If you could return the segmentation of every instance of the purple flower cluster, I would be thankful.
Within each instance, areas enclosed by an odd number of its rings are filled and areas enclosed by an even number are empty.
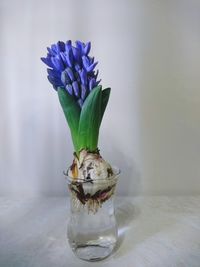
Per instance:
[[[64,88],[69,94],[73,96],[80,106],[81,108],[85,99],[92,89],[98,85],[101,80],[97,81],[98,71],[96,73],[94,70],[98,62],[94,62],[94,57],[90,57],[89,54],[91,46],[90,42],[86,43],[86,44],[80,41],[76,41],[76,45],[72,46],[71,40],[69,40],[65,43],[60,41],[56,44],[52,44],[51,48],[47,48],[48,52],[46,57],[40,58],[49,68],[47,69],[48,75],[48,79],[53,86],[56,91],[58,87]]]

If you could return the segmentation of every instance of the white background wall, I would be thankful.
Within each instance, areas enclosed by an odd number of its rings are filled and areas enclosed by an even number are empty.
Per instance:
[[[92,0],[0,0],[0,93],[0,117],[0,194],[49,194],[56,195],[67,194],[66,183],[61,173],[71,163],[73,150],[68,129],[55,92],[46,79],[46,68],[39,59],[46,54],[46,47],[57,40],[78,39],[92,42],[92,53],[99,62],[100,75],[103,86],[112,88],[111,98],[102,124],[99,144],[103,157],[121,168],[122,174],[118,189],[118,194],[183,194],[200,193],[200,1],[196,0],[145,0],[132,1],[124,0]]]

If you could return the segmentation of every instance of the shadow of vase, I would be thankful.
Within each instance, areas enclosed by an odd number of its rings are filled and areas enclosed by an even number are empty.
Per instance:
[[[133,221],[135,219],[139,216],[140,212],[139,207],[138,207],[127,200],[121,202],[121,198],[119,198],[116,204],[115,213],[118,229],[118,240],[115,248],[113,252],[114,254],[119,249],[123,242],[127,231],[129,229],[130,225]]]

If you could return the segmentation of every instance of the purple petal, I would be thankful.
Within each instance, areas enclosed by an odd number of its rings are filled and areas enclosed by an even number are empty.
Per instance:
[[[51,61],[51,58],[46,57],[48,58],[46,58],[42,57],[41,60],[48,66],[52,68],[54,67],[54,66]]]
[[[58,90],[57,89],[57,87],[62,87],[63,86],[60,80],[61,79],[58,79],[49,75],[47,77],[50,83],[53,85],[54,89]]]
[[[89,51],[90,53],[91,46],[91,42],[90,42],[86,43],[86,44],[84,48],[84,54],[87,55],[88,55]]]
[[[67,84],[71,83],[71,81],[66,71],[66,70],[62,72],[61,75],[61,79],[62,83],[66,86]]]
[[[70,48],[71,50],[72,44],[71,40],[68,40],[65,45],[65,48],[66,52],[69,52]]]
[[[72,52],[74,57],[77,62],[80,62],[80,57],[81,59],[80,54],[80,50],[75,47],[72,47]]]
[[[70,84],[66,85],[66,87],[65,88],[70,95],[73,95],[72,85],[68,85]]]
[[[77,40],[75,43],[76,43],[76,47],[80,50],[81,54],[82,54],[84,48],[84,44],[80,41]]]
[[[49,76],[58,78],[59,80],[61,76],[60,72],[53,70],[55,69],[49,69],[48,67],[47,72],[49,75]]]
[[[51,56],[52,54],[52,52],[50,48],[48,47],[47,46],[47,51],[48,51]]]
[[[93,71],[96,66],[98,63],[99,62],[96,62],[92,64],[87,68],[88,73],[89,72]]]
[[[96,85],[96,81],[93,77],[89,82],[89,90],[91,91]]]
[[[61,41],[58,41],[57,44],[58,49],[59,47],[59,52],[64,52],[65,50],[65,43]]]
[[[55,68],[60,71],[64,70],[64,68],[65,68],[63,63],[61,59],[62,58],[56,57],[52,57],[51,60]]]
[[[59,50],[59,46],[58,48],[57,44],[52,44],[51,47],[51,51],[54,56],[56,56],[60,51]]]
[[[75,80],[77,80],[77,81],[80,85],[81,81],[81,80],[78,72],[74,72]]]
[[[79,72],[81,68],[80,65],[76,64],[75,65],[75,69],[78,73]]]
[[[75,80],[72,84],[74,90],[75,96],[79,97],[79,88],[77,80],[76,82]]]
[[[83,85],[81,85],[81,98],[84,102],[84,98],[85,100],[87,90],[85,86]]]
[[[80,79],[81,77],[81,82],[83,85],[87,85],[87,74],[85,70],[83,68],[80,72],[79,70]]]
[[[68,53],[65,53],[66,57],[66,60],[69,67],[73,67],[73,57],[72,50],[69,50]]]
[[[62,52],[61,51],[60,56],[66,67],[68,67],[68,63],[66,53],[64,52]]]
[[[67,68],[66,71],[68,75],[72,82],[73,80],[74,82],[74,75],[72,70],[70,69],[72,68]]]
[[[60,66],[58,60],[54,57],[52,57],[51,60],[52,63],[54,68],[58,70],[60,70]]]
[[[88,69],[86,68],[88,68],[90,64],[89,60],[86,56],[82,56],[83,65],[86,70]]]
[[[47,49],[49,53],[50,56],[56,56],[57,54],[55,51],[48,47],[47,48]]]

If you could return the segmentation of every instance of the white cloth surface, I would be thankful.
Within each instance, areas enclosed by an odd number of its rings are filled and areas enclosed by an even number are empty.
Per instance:
[[[116,199],[116,216],[119,228],[119,242],[115,251],[110,257],[100,262],[90,263],[82,261],[75,257],[69,247],[66,236],[67,226],[67,221],[69,217],[69,199],[63,197],[29,198],[12,198],[0,197],[0,266],[3,267],[65,267],[83,267],[98,266],[110,267],[114,266],[133,267],[200,267],[200,196],[176,197],[157,197],[141,197],[129,198],[121,197]]]

